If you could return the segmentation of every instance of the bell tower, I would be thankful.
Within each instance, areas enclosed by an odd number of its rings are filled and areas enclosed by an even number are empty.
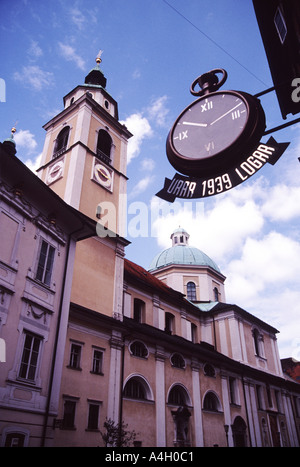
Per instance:
[[[127,147],[128,139],[133,135],[118,120],[118,104],[107,91],[106,86],[107,81],[100,67],[102,51],[96,58],[96,65],[85,78],[84,84],[77,86],[64,97],[64,109],[44,125],[46,135],[42,158],[42,163],[38,171],[40,178],[70,205],[93,219],[103,219],[103,225],[121,236],[126,217],[126,183]]]
[[[127,149],[128,139],[133,135],[118,121],[118,104],[106,90],[106,79],[100,67],[101,57],[100,52],[96,60],[96,65],[86,76],[84,84],[78,85],[63,98],[64,109],[44,125],[46,134],[41,166],[38,171],[41,179],[67,203],[93,220],[97,221],[94,237],[81,240],[76,246],[71,297],[71,302],[118,319],[122,318],[123,282],[123,275],[125,248],[129,243],[124,237],[124,231],[126,219],[126,183]]]

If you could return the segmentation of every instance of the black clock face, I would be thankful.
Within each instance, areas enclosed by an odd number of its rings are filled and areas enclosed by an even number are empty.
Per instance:
[[[199,99],[193,103],[180,115],[175,124],[172,131],[171,138],[173,146],[178,155],[191,159],[204,159],[212,157],[230,147],[239,137],[243,133],[248,121],[249,113],[249,109],[246,101],[239,95],[232,92],[225,91],[208,95]]]

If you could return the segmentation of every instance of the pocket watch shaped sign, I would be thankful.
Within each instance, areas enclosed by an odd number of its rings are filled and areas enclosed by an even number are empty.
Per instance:
[[[166,149],[168,160],[174,168],[188,177],[176,174],[172,181],[166,179],[164,188],[156,195],[170,201],[176,198],[198,198],[214,195],[232,188],[247,179],[263,166],[266,162],[275,163],[288,145],[278,145],[272,137],[266,144],[260,143],[260,139],[264,133],[266,126],[264,112],[259,100],[248,93],[237,91],[218,91],[219,87],[225,82],[227,75],[225,70],[217,69],[200,76],[191,86],[191,93],[201,97],[189,105],[177,118],[167,138]],[[202,89],[198,92],[194,91],[195,84],[199,84]],[[220,72],[224,75],[220,81],[215,74]]]

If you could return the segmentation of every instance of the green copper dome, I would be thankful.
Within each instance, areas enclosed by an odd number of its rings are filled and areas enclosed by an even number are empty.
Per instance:
[[[197,248],[188,245],[189,234],[183,229],[180,228],[175,230],[171,236],[173,246],[164,250],[155,256],[150,265],[149,270],[151,272],[158,269],[172,264],[190,266],[203,266],[210,267],[219,273],[221,272],[216,263],[207,255]]]

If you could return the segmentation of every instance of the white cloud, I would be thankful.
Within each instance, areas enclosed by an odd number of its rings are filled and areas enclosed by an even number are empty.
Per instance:
[[[154,170],[155,166],[156,165],[154,160],[150,158],[146,158],[141,161],[141,170],[143,171],[147,171],[152,172]]]
[[[134,113],[121,123],[125,125],[133,135],[133,136],[128,143],[127,162],[130,163],[132,159],[138,156],[141,150],[142,144],[145,138],[148,138],[154,135],[150,122],[152,119],[158,126],[164,126],[166,117],[168,110],[165,105],[168,96],[162,96],[152,101],[150,105],[142,112]]]
[[[35,173],[37,169],[41,166],[41,163],[42,153],[37,156],[37,157],[33,159],[29,159],[25,161],[25,165],[31,170]]]
[[[33,134],[28,130],[19,130],[15,133],[14,137],[15,143],[16,141],[17,149],[19,147],[23,149],[28,153],[26,154],[31,154],[35,149],[37,145],[37,143]]]
[[[232,290],[231,295],[236,297],[236,299],[248,305],[270,286],[273,286],[277,293],[279,283],[281,290],[288,285],[291,289],[297,280],[299,283],[300,271],[300,243],[293,240],[277,232],[271,232],[261,239],[248,238],[244,245],[241,257],[230,262],[227,272],[228,278],[228,287]]]
[[[74,62],[76,66],[80,69],[84,71],[85,69],[85,62],[77,53],[74,47],[70,46],[70,45],[59,42],[59,46],[61,55],[68,61]]]
[[[83,30],[86,20],[85,16],[83,14],[78,8],[74,7],[75,8],[71,8],[70,11],[71,21],[77,26],[79,30]]]
[[[251,197],[249,199],[241,193],[240,197],[235,195],[221,196],[217,198],[210,208],[205,208],[206,204],[200,200],[196,203],[178,201],[173,203],[172,210],[166,216],[166,211],[168,203],[161,202],[161,206],[165,203],[165,207],[163,209],[164,215],[155,220],[155,227],[159,235],[158,241],[164,247],[169,247],[170,225],[176,227],[180,225],[187,230],[190,235],[190,244],[202,250],[210,256],[217,262],[237,252],[242,247],[243,243],[248,236],[256,234],[262,230],[264,220],[259,207]]]
[[[289,186],[282,184],[273,187],[269,190],[267,199],[265,201],[262,209],[263,213],[269,218],[274,221],[289,221],[295,217],[300,216],[300,187],[296,186]]]
[[[141,146],[144,139],[152,135],[152,130],[149,121],[140,113],[136,113],[131,115],[125,120],[120,123],[124,124],[133,135],[133,137],[129,139],[128,146],[127,158],[127,162],[130,163],[132,159],[138,156],[140,151]]]
[[[154,180],[154,176],[152,175],[147,175],[147,176],[143,178],[135,185],[133,189],[128,196],[129,199],[131,199],[144,192],[150,185],[153,181]]]
[[[160,126],[165,126],[166,122],[166,117],[169,111],[167,107],[166,106],[167,96],[163,96],[153,100],[148,109],[149,118],[156,121],[155,122],[155,123]]]
[[[37,41],[32,40],[31,43],[30,47],[28,51],[28,54],[30,58],[34,60],[37,59],[43,55],[43,52],[39,45]]]
[[[19,81],[27,87],[33,87],[35,90],[40,91],[44,88],[53,85],[54,80],[54,76],[52,72],[42,70],[39,66],[35,65],[30,65],[26,66],[23,66],[22,71],[18,72],[15,72],[13,76],[16,81]]]

